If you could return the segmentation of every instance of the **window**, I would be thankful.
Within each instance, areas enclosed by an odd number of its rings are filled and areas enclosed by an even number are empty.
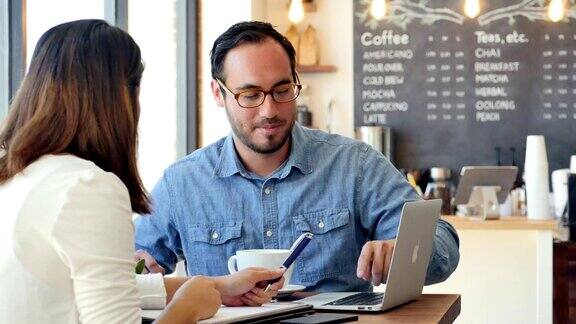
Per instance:
[[[196,2],[184,0],[169,0],[160,2],[148,0],[0,0],[0,123],[6,114],[10,97],[19,85],[22,73],[30,61],[37,41],[47,29],[64,22],[81,19],[107,19],[116,22],[128,30],[140,47],[145,66],[140,95],[141,108],[139,148],[139,166],[145,187],[150,191],[166,167],[196,147],[196,109],[195,94],[196,74],[195,65],[188,65],[196,60],[195,22]],[[12,46],[9,42],[12,31],[23,41],[22,46]],[[16,51],[26,48],[20,54]],[[192,42],[186,38],[192,36]]]
[[[0,1],[0,126],[7,112],[10,96],[9,77],[9,28],[8,1]]]
[[[160,2],[150,1],[128,1],[128,30],[140,47],[145,67],[141,85],[140,97],[141,111],[139,126],[139,170],[146,188],[151,190],[162,174],[165,168],[175,161],[179,157],[178,144],[178,77],[178,73],[185,73],[185,66],[177,66],[178,56],[177,0],[169,0]]]
[[[26,0],[26,46],[27,50],[26,57],[26,67],[30,61],[36,44],[43,33],[53,26],[69,21],[84,19],[104,19],[104,15],[105,5],[104,0],[52,0],[48,1],[44,0]]]

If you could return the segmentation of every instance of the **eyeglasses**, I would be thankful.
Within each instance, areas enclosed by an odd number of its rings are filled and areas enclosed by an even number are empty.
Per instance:
[[[261,105],[265,101],[265,97],[270,94],[275,102],[280,103],[286,103],[295,100],[298,96],[303,85],[296,83],[289,83],[277,85],[268,91],[254,89],[244,90],[238,93],[235,93],[228,89],[223,82],[218,79],[216,79],[219,85],[228,92],[233,95],[239,106],[245,108],[255,108]]]

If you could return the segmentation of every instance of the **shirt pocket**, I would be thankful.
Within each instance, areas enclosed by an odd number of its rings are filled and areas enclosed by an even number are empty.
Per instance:
[[[236,251],[244,249],[244,242],[242,236],[242,221],[237,221],[233,222],[200,224],[191,224],[188,229],[189,235],[188,240],[183,240],[190,242],[190,253],[185,253],[185,255],[194,255],[194,260],[187,260],[187,268],[190,275],[223,275],[228,274],[227,263],[228,258],[236,253]]]
[[[353,228],[353,222],[350,221],[350,212],[346,209],[332,209],[298,215],[293,218],[293,233],[295,239],[305,232],[310,232],[314,234],[314,237],[307,247],[302,252],[297,263],[297,276],[301,284],[309,286],[314,285],[324,278],[334,278],[350,271],[351,267],[355,266],[356,260],[352,260],[355,247]]]

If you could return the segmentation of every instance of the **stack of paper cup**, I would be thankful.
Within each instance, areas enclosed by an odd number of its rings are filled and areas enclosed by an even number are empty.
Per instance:
[[[572,155],[571,157],[570,166],[570,173],[575,174],[576,174],[576,155]]]
[[[538,135],[529,135],[527,138],[525,165],[525,174],[527,209],[527,216],[531,219],[546,219],[551,218],[549,203],[549,182],[548,165],[545,141],[544,136]]]
[[[552,172],[552,186],[554,198],[554,208],[556,217],[560,217],[563,215],[567,201],[568,195],[568,189],[567,184],[570,173],[570,169],[559,169]]]

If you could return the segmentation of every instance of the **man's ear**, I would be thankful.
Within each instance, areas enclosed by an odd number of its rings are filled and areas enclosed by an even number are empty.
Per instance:
[[[219,107],[224,107],[225,99],[221,90],[220,86],[216,80],[214,79],[212,79],[211,84],[211,88],[213,96],[216,102]]]

